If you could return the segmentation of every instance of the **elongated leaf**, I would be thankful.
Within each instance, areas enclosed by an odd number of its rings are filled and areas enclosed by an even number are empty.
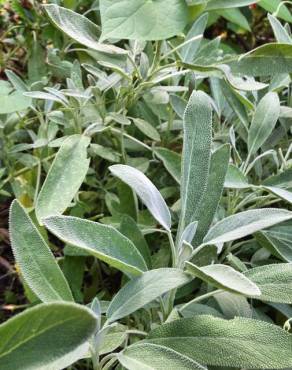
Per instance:
[[[208,316],[195,316],[193,319],[187,319],[177,320],[171,323],[163,325],[151,332],[147,342],[166,347],[171,349],[202,364],[217,366],[256,369],[277,369],[290,368],[292,365],[291,350],[292,344],[292,335],[277,326],[260,321],[244,318],[236,318],[233,320],[225,320]]]
[[[250,127],[248,137],[248,146],[249,154],[253,154],[257,152],[259,148],[261,148],[272,132],[279,118],[280,114],[280,101],[278,95],[275,93],[271,92],[266,94],[260,102],[257,108]]]
[[[151,139],[155,141],[161,141],[159,133],[156,129],[156,128],[146,121],[138,118],[134,119],[133,120],[133,121],[136,127],[145,135]]]
[[[237,73],[250,76],[272,76],[276,74],[288,73],[292,73],[292,45],[286,44],[274,43],[270,43],[259,47],[244,55],[237,61],[232,61],[228,63],[231,67],[233,73]]]
[[[201,203],[193,219],[199,220],[196,235],[194,241],[194,245],[199,245],[202,241],[208,230],[213,220],[223,191],[225,178],[227,172],[230,156],[230,149],[229,145],[224,145],[212,154],[211,160],[211,164],[208,179],[207,188]]]
[[[207,25],[208,19],[208,13],[204,13],[206,14],[201,15],[194,23],[187,35],[185,41],[191,40],[194,37],[203,34]],[[181,50],[181,54],[183,62],[189,63],[193,62],[197,51],[200,46],[201,42],[201,38],[185,45]]]
[[[118,355],[118,359],[125,368],[129,370],[165,370],[174,369],[185,370],[189,370],[198,369],[205,370],[207,368],[173,350],[165,347],[153,344],[147,343],[141,343],[127,348],[123,352]]]
[[[260,297],[256,297],[256,298],[264,301],[281,303],[285,303],[292,304],[292,262],[287,264],[276,264],[263,266],[252,269],[243,274],[256,284],[257,284],[260,289],[262,293]]]
[[[108,309],[107,314],[108,319],[111,323],[123,317],[124,317],[141,308],[170,290],[177,288],[191,281],[191,277],[183,272],[182,270],[169,268],[163,268],[161,269],[153,270],[146,272],[141,276],[128,282],[117,294],[112,301]]]
[[[92,22],[84,16],[65,8],[59,6],[55,4],[49,4],[44,6],[48,15],[53,23],[62,31],[70,37],[79,43],[99,52],[113,54],[123,54],[127,53],[126,51],[117,47],[110,45],[103,44],[99,42],[100,29]]]
[[[278,197],[286,201],[291,204],[292,204],[292,192],[281,188],[276,187],[272,187],[266,186],[263,188],[272,193]]]
[[[285,29],[277,18],[270,14],[268,14],[268,18],[271,25],[273,29],[273,31],[275,35],[276,40],[280,43],[286,43],[291,44],[292,42],[292,40],[286,29]]]
[[[94,222],[73,217],[59,216],[54,216],[46,219],[44,221],[45,226],[54,234],[66,243],[81,249],[114,267],[124,272],[139,276],[143,271],[147,270],[146,264],[142,256],[132,242],[113,227]]]
[[[42,219],[51,215],[62,214],[70,204],[74,196],[80,187],[85,177],[88,170],[90,161],[87,157],[87,148],[90,142],[90,138],[86,136],[74,135],[67,138],[62,144],[53,162],[37,199],[36,210],[36,215],[40,224],[42,223]]]
[[[244,189],[249,187],[248,181],[247,179],[241,171],[237,167],[233,165],[229,165],[228,168],[225,180],[224,186],[225,188],[240,189]]]
[[[117,177],[131,187],[140,198],[141,200],[146,206],[153,216],[166,230],[170,230],[171,224],[171,216],[168,208],[162,196],[158,190],[148,178],[140,171],[132,167],[125,165],[114,165],[108,168],[113,175]]]
[[[86,308],[76,304],[63,302],[58,303],[41,304],[29,309],[9,320],[0,326],[0,335],[1,339],[0,348],[0,366],[1,370],[14,370],[18,369],[27,370],[60,370],[69,366],[78,359],[78,355],[84,355],[84,349],[82,352],[80,347],[94,334],[97,326],[97,322],[96,318],[91,311]]]
[[[156,148],[155,147],[154,152],[157,156],[163,163],[165,167],[167,170],[176,181],[180,184],[181,174],[181,156],[177,153],[165,148]]]
[[[36,295],[44,302],[59,301],[74,301],[68,284],[64,276],[48,246],[24,209],[16,199],[12,204],[10,212],[10,228],[11,244],[16,261],[20,268],[23,277],[25,281]]]
[[[269,208],[264,209],[258,209],[246,211],[227,217],[212,227],[204,239],[204,244],[211,244],[222,243],[235,240],[280,223],[288,220],[292,218],[292,212],[281,209]]]
[[[292,226],[290,221],[286,224],[280,225],[261,232],[255,234],[257,240],[261,245],[263,247],[267,249],[275,256],[286,262],[292,262]]]
[[[154,1],[140,0],[100,0],[100,6],[102,25],[102,39],[109,38],[145,40],[155,40],[166,39],[176,35],[182,32],[188,21],[188,9],[185,1],[177,0],[158,0]],[[165,12],[167,7],[167,17]]]
[[[259,6],[271,13],[272,13],[276,12],[280,4],[284,2],[281,0],[260,0],[259,2]],[[292,22],[292,16],[287,7],[285,4],[282,4],[282,5],[279,10],[278,15],[278,17],[286,21],[287,22]]]
[[[243,7],[252,4],[256,3],[260,0],[209,0],[207,4],[206,10],[210,11],[211,10],[216,10],[232,8]]]
[[[216,264],[203,267],[199,267],[189,262],[186,262],[186,267],[188,272],[195,276],[212,285],[218,288],[248,296],[260,296],[261,292],[257,285],[248,279],[242,274],[232,268],[232,267],[224,265]]]
[[[184,117],[184,141],[182,165],[181,194],[181,203],[182,201],[179,231],[178,236],[183,231],[188,224],[194,221],[194,217],[207,188],[207,184],[209,169],[211,154],[212,128],[212,111],[209,98],[205,93],[195,90],[192,94],[187,106]]]

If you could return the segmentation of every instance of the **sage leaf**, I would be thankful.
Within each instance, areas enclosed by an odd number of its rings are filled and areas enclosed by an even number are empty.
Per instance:
[[[90,48],[99,52],[111,54],[125,54],[128,52],[124,50],[115,46],[103,44],[99,41],[100,30],[98,26],[97,26],[86,17],[75,12],[69,9],[64,8],[59,6],[55,4],[48,4],[43,6],[44,7],[53,24],[70,37],[79,43]]]
[[[36,215],[39,222],[41,225],[43,219],[52,215],[61,214],[66,210],[82,183],[88,170],[90,161],[87,157],[87,148],[90,143],[90,138],[85,136],[77,135],[72,135],[65,140],[62,144],[51,166],[45,181],[38,196],[36,206]]]
[[[292,262],[292,226],[290,222],[286,223],[288,224],[279,225],[264,231],[259,232],[255,234],[256,239],[260,244],[263,247],[267,249],[275,256],[286,262]]]
[[[243,55],[237,60],[232,60],[228,63],[231,68],[233,73],[251,76],[272,76],[276,74],[292,73],[292,66],[291,62],[292,58],[292,45],[288,44],[273,43],[269,43],[261,46]]]
[[[182,163],[181,196],[181,212],[178,236],[183,231],[188,224],[195,220],[194,217],[201,201],[205,193],[207,186],[208,177],[211,154],[212,128],[212,110],[209,98],[206,94],[200,91],[194,91],[191,96],[186,109],[184,117],[184,141]]]
[[[108,0],[100,0],[100,8],[102,24],[102,40],[111,38],[137,40],[157,40],[166,39],[176,35],[183,31],[188,21],[188,8],[185,1],[177,0],[160,0],[156,1],[138,0]],[[167,17],[165,12],[167,8]]]
[[[253,269],[249,270],[244,273],[245,276],[256,284],[257,284],[261,291],[261,296],[255,298],[265,301],[271,302],[292,304],[292,263],[275,264],[257,267]]]
[[[203,370],[207,370],[207,368],[199,364],[193,360],[171,349],[161,346],[155,344],[145,343],[141,343],[134,345],[127,348],[122,352],[118,354],[118,358],[120,362],[126,369],[131,370],[165,370],[172,369],[189,370],[198,369]]]
[[[224,182],[228,167],[230,156],[230,145],[224,145],[213,153],[211,158],[211,162],[206,191],[194,217],[194,219],[199,220],[196,235],[194,241],[194,245],[199,245],[202,241],[208,230],[212,222],[221,198],[222,193],[224,188]]]
[[[81,347],[94,334],[97,324],[96,318],[89,309],[73,303],[55,302],[56,303],[41,304],[27,310],[9,320],[0,326],[0,334],[1,338],[0,349],[0,367],[4,370],[13,370],[17,369],[28,370],[60,370],[69,366],[80,358],[84,353],[84,346],[82,352]]]
[[[288,203],[292,204],[292,192],[278,187],[267,186],[263,187],[263,188],[271,193],[272,193],[281,199],[288,202]]]
[[[248,180],[244,174],[242,173],[240,169],[235,166],[231,164],[229,164],[225,179],[224,187],[226,188],[237,189],[244,189],[249,187]]]
[[[160,268],[162,269],[153,270],[146,272],[142,275],[128,282],[117,294],[113,299],[107,311],[107,315],[109,322],[113,322],[130,314],[143,307],[147,304],[169,291],[179,287],[190,282],[191,277],[179,269],[169,268]]]
[[[126,273],[136,275],[140,275],[144,271],[148,269],[142,256],[132,242],[113,227],[95,222],[82,219],[76,217],[64,216],[52,216],[44,220],[44,225],[55,235],[64,242],[81,249],[114,267]]]
[[[268,18],[273,30],[276,39],[279,43],[283,43],[292,44],[292,40],[286,29],[285,29],[277,18],[270,14],[268,14]]]
[[[154,149],[154,152],[158,158],[162,161],[165,167],[170,174],[176,181],[179,185],[180,184],[181,174],[181,158],[180,154],[177,153],[165,148],[159,147]]]
[[[247,278],[242,274],[231,267],[226,265],[216,264],[203,267],[199,267],[189,262],[186,262],[186,267],[188,272],[193,275],[214,286],[220,289],[223,289],[235,293],[237,293],[248,296],[260,296],[261,292],[257,285]]]
[[[226,320],[209,316],[195,316],[194,318],[177,320],[171,323],[163,325],[151,332],[146,342],[169,348],[204,365],[256,369],[277,369],[290,368],[292,364],[291,352],[292,340],[292,335],[279,327],[265,322],[246,318],[236,318],[232,320]]]
[[[277,224],[288,220],[292,218],[292,212],[283,209],[269,208],[264,209],[258,209],[245,211],[228,217],[214,225],[209,231],[203,241],[206,244],[213,244],[222,243],[235,240],[241,238]]]
[[[159,133],[156,129],[156,128],[151,125],[151,124],[144,120],[139,118],[132,118],[133,122],[138,129],[145,135],[149,138],[155,141],[161,141],[161,139]]]
[[[189,43],[182,47],[181,52],[182,61],[188,63],[192,63],[194,60],[196,53],[200,46],[202,40],[201,38],[199,39]],[[207,25],[208,19],[208,13],[204,13],[206,14],[201,15],[194,23],[192,27],[186,36],[185,41],[186,42],[196,36],[202,35]]]
[[[27,284],[42,302],[61,301],[74,301],[68,284],[50,249],[25,210],[16,199],[11,205],[10,216],[10,232],[12,249],[16,261],[20,268],[22,276]]]
[[[214,10],[218,10],[231,8],[235,8],[242,7],[252,4],[256,3],[260,0],[254,0],[256,1],[250,0],[210,0],[208,1],[207,2],[207,6],[205,10],[209,10],[207,11]]]
[[[255,154],[262,146],[268,138],[272,132],[279,118],[280,114],[280,101],[278,96],[276,93],[270,92],[263,97],[259,104],[257,108],[250,127],[248,135],[248,147],[249,155]]]
[[[146,206],[153,216],[166,230],[170,230],[171,224],[171,217],[170,212],[162,196],[158,190],[148,178],[140,171],[132,167],[125,165],[114,165],[108,168],[113,175],[117,177],[131,187],[141,200]]]

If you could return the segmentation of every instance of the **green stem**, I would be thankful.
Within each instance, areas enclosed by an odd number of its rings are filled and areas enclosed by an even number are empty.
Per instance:
[[[186,308],[190,305],[194,303],[201,302],[201,301],[209,298],[212,297],[217,294],[222,292],[222,290],[220,289],[218,289],[200,296],[195,298],[186,304],[181,307],[180,310],[182,310]]]

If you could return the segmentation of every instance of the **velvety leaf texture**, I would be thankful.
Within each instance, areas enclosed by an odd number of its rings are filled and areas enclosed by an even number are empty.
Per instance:
[[[73,299],[69,286],[53,255],[48,246],[25,210],[17,200],[12,203],[10,214],[10,227],[11,243],[15,259],[20,268],[23,277],[25,281],[33,291],[43,302],[60,301],[72,301]]]
[[[145,40],[159,40],[169,38],[183,31],[188,21],[188,9],[185,1],[179,0],[158,0],[154,1],[140,0],[100,0],[100,6],[102,25],[102,39],[109,38]],[[167,8],[167,17],[165,12]]]
[[[203,240],[204,244],[213,244],[231,241],[244,237],[253,233],[288,220],[292,218],[292,212],[282,209],[268,208],[266,209],[258,209],[246,211],[227,217],[213,226]]]
[[[148,343],[144,343],[129,347],[118,355],[118,359],[125,368],[129,370],[178,370],[190,370],[197,369],[206,370],[207,368],[199,364],[193,360],[171,349],[161,346],[153,344]]]
[[[78,359],[78,355],[83,357],[86,352],[86,347],[80,350],[80,346],[84,344],[94,333],[97,326],[97,322],[96,318],[92,312],[86,308],[76,304],[75,303],[58,303],[42,304],[29,309],[9,320],[0,326],[0,335],[1,339],[0,348],[0,366],[1,370],[14,370],[18,369],[27,370],[59,370],[69,366]]]
[[[118,293],[112,301],[108,309],[107,314],[109,321],[115,321],[137,310],[172,289],[177,288],[191,281],[191,277],[179,269],[163,268],[161,269],[153,270],[143,273],[143,275],[128,282]]]
[[[231,267],[225,265],[217,264],[201,267],[196,266],[188,261],[186,264],[187,271],[191,274],[216,287],[230,291],[248,296],[260,296],[261,292],[258,286],[245,276]]]
[[[85,177],[88,170],[90,161],[87,157],[87,148],[90,143],[90,138],[85,136],[77,135],[73,135],[66,139],[59,150],[53,162],[37,199],[36,210],[36,216],[41,224],[43,219],[49,216],[63,213],[69,205],[76,193],[79,189]]]
[[[261,321],[243,318],[237,318],[228,321],[210,316],[195,316],[194,318],[177,320],[171,323],[163,325],[151,332],[147,342],[166,347],[171,349],[202,364],[215,366],[247,368],[250,369],[277,369],[290,368],[292,364],[291,349],[292,351],[292,335],[277,326]]]
[[[272,302],[285,303],[292,304],[292,262],[287,264],[275,264],[257,267],[246,272],[243,274],[247,277],[256,284],[257,284],[260,289],[262,294],[258,299],[265,301]]]
[[[212,154],[211,161],[210,169],[208,179],[207,188],[200,205],[194,217],[194,219],[199,221],[197,230],[194,241],[194,245],[199,245],[202,241],[208,230],[213,220],[215,214],[223,191],[225,178],[227,172],[230,155],[230,149],[229,145],[224,145]]]
[[[45,226],[54,234],[66,243],[81,249],[116,268],[124,272],[135,275],[139,275],[148,268],[142,256],[132,242],[113,227],[90,221],[68,216],[56,216],[45,219],[44,222]]]
[[[171,224],[171,217],[170,212],[162,196],[158,190],[148,178],[140,171],[132,167],[125,165],[114,165],[109,168],[112,174],[117,177],[131,187],[137,194],[141,200],[146,206],[153,216],[165,229],[170,230]]]
[[[181,211],[179,231],[179,235],[188,224],[194,221],[194,217],[206,190],[207,186],[208,177],[211,154],[212,128],[212,110],[209,98],[205,93],[195,90],[192,94],[185,111],[184,120],[184,141],[182,167],[181,192]]]

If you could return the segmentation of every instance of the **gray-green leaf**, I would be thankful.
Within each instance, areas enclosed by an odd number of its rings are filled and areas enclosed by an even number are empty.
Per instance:
[[[277,369],[290,368],[292,364],[291,350],[292,346],[292,335],[277,326],[261,321],[244,318],[236,318],[232,320],[225,320],[208,316],[195,316],[194,318],[177,320],[171,323],[163,325],[151,332],[147,342],[167,347],[202,364],[217,366],[256,369]]]
[[[127,53],[126,51],[117,47],[110,45],[103,44],[99,42],[100,29],[92,22],[84,16],[72,11],[72,10],[61,7],[55,4],[49,4],[44,6],[48,15],[53,23],[62,31],[70,37],[79,43],[99,52],[113,54],[123,54]]]
[[[181,194],[181,200],[182,204],[178,236],[184,230],[187,225],[193,221],[197,210],[206,190],[208,177],[211,154],[212,128],[212,110],[209,97],[204,93],[200,91],[194,91],[188,103],[184,117],[184,141],[182,165]]]
[[[16,261],[20,268],[23,277],[25,281],[32,290],[43,302],[60,301],[73,301],[73,299],[69,286],[50,249],[24,209],[16,199],[12,204],[10,212],[10,228],[11,244]]]
[[[158,0],[154,1],[142,0],[100,0],[100,6],[102,25],[102,39],[110,38],[142,40],[157,40],[166,39],[176,35],[183,31],[188,21],[188,9],[185,1],[179,0]],[[167,17],[166,15],[167,8]]]
[[[27,310],[9,320],[0,326],[0,335],[1,339],[0,348],[0,366],[1,370],[60,370],[69,366],[85,354],[86,346],[82,350],[82,346],[94,333],[97,326],[97,319],[89,309],[73,303],[56,303],[41,304]]]
[[[118,293],[113,299],[107,311],[108,321],[113,322],[134,312],[167,292],[190,282],[191,277],[181,270],[172,268],[163,268],[161,269],[153,270],[143,273],[143,275],[128,282]]]
[[[222,243],[235,240],[241,238],[277,224],[288,220],[292,218],[292,212],[283,209],[269,208],[264,209],[258,209],[245,211],[228,217],[214,225],[209,231],[203,241],[206,244],[213,244]]]
[[[276,93],[270,92],[263,97],[258,106],[255,113],[249,130],[248,137],[248,146],[249,154],[252,155],[256,153],[262,146],[268,138],[272,132],[275,126],[280,115],[280,101],[278,96]]]
[[[87,148],[90,143],[90,138],[85,136],[77,135],[72,135],[63,142],[53,162],[37,199],[36,209],[36,213],[39,223],[42,223],[42,219],[52,215],[62,214],[70,204],[74,196],[80,187],[85,177],[88,170],[90,161],[87,157]]]
[[[140,171],[132,167],[125,165],[114,165],[108,168],[113,175],[117,177],[131,187],[140,198],[141,200],[146,206],[153,216],[166,230],[170,230],[171,224],[171,217],[170,212],[162,196],[158,190],[148,178]]]
[[[260,296],[261,292],[257,285],[247,278],[242,274],[231,267],[226,265],[216,264],[203,267],[199,267],[189,262],[186,262],[186,267],[188,272],[195,276],[212,285],[218,288],[248,296]]]
[[[148,269],[143,258],[137,249],[131,241],[114,228],[110,226],[74,217],[58,216],[53,216],[44,220],[44,225],[54,234],[64,242],[83,250],[114,267],[126,273],[136,275],[140,275],[144,271]]]
[[[264,301],[282,303],[292,304],[292,263],[283,264],[274,264],[270,265],[262,266],[249,270],[244,273],[246,277],[253,281],[260,289],[262,293],[260,297],[254,297]]]
[[[126,348],[123,352],[119,353],[118,358],[121,363],[126,369],[131,370],[167,370],[171,369],[188,370],[200,369],[201,370],[206,370],[207,368],[199,364],[193,360],[171,349],[161,346],[155,344],[145,343],[139,343],[137,344]]]
[[[154,149],[154,152],[157,156],[163,163],[165,167],[172,177],[176,180],[178,184],[180,184],[181,174],[181,158],[180,154],[177,153],[165,148],[159,147]]]

